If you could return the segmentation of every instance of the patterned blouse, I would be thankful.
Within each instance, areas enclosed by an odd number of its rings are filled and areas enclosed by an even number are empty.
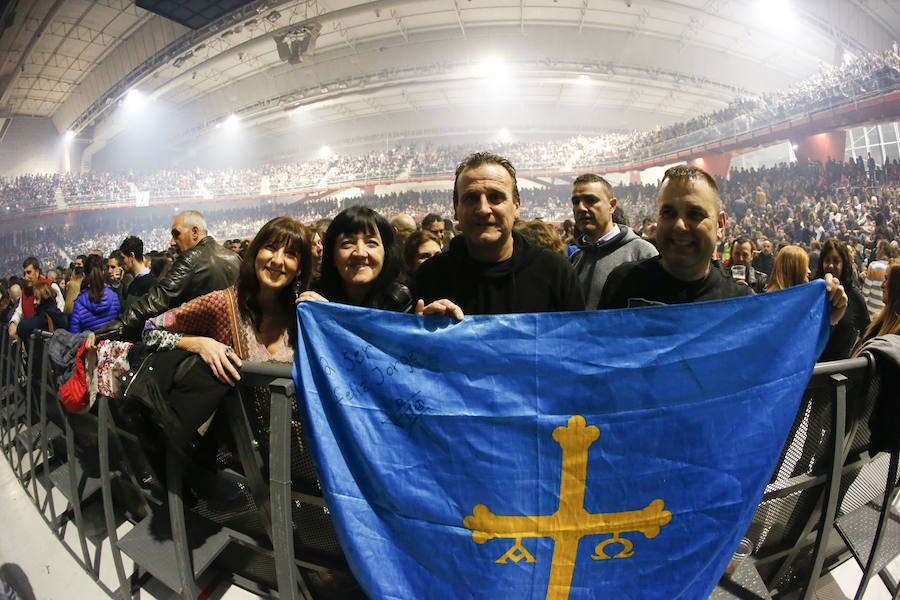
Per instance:
[[[190,301],[177,308],[169,310],[156,317],[147,320],[143,334],[143,342],[152,349],[158,351],[174,349],[181,338],[185,335],[195,335],[209,337],[234,348],[241,359],[253,362],[269,362],[290,363],[293,359],[293,350],[289,345],[287,331],[283,333],[280,343],[274,353],[270,353],[266,346],[260,341],[248,319],[244,319],[238,308],[236,287],[232,286],[224,290],[215,291]]]

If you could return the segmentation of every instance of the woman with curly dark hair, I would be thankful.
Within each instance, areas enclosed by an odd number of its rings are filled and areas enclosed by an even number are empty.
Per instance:
[[[324,237],[320,277],[313,290],[301,294],[300,301],[309,300],[330,301],[359,306],[407,313],[414,306],[410,292],[399,280],[402,272],[402,262],[394,243],[394,237],[391,225],[383,216],[369,207],[355,206],[341,211],[329,225]]]
[[[863,295],[853,286],[853,262],[848,248],[845,243],[835,238],[829,238],[824,244],[820,252],[815,278],[823,278],[829,273],[838,279],[843,285],[848,297],[847,311],[839,322],[833,326],[827,346],[820,356],[819,361],[837,360],[848,358],[857,340],[868,328],[870,319]]]

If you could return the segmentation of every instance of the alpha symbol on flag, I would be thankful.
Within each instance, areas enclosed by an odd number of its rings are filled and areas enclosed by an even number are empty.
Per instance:
[[[595,426],[587,426],[584,417],[577,415],[570,418],[567,426],[556,427],[552,435],[562,448],[561,486],[558,510],[550,515],[528,516],[509,516],[495,515],[483,504],[476,505],[471,515],[465,517],[464,526],[472,531],[473,541],[482,544],[493,538],[515,538],[516,542],[496,563],[506,563],[509,557],[516,563],[523,558],[528,562],[537,562],[521,543],[523,537],[549,537],[555,540],[546,599],[558,600],[568,599],[579,541],[585,535],[610,534],[614,537],[597,544],[592,559],[627,558],[634,554],[632,541],[619,536],[624,532],[641,532],[649,539],[658,536],[661,527],[669,523],[672,516],[670,511],[665,511],[663,499],[655,499],[643,509],[623,512],[591,514],[584,507],[588,449],[599,436],[599,429]],[[605,552],[605,547],[613,542],[624,545],[623,550],[611,558]]]

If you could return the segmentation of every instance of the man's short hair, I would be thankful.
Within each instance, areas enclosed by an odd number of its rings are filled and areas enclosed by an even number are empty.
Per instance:
[[[751,243],[751,252],[753,248],[753,245],[751,241],[745,237],[739,236],[732,241],[731,246],[733,252],[734,246],[741,245],[747,243]]]
[[[120,267],[123,263],[124,254],[120,250],[116,249],[111,252],[108,258],[116,260],[117,263]]]
[[[23,261],[22,266],[23,270],[29,266],[32,266],[39,274],[41,271],[40,264],[37,258],[33,256],[29,256]]]
[[[132,254],[137,261],[143,262],[143,243],[141,239],[135,236],[128,236],[122,243],[119,248],[119,251],[126,256]]]
[[[662,179],[660,183],[660,189],[666,180],[677,179],[693,179],[691,180],[703,179],[710,187],[713,191],[717,205],[717,210],[721,211],[721,201],[717,184],[712,176],[707,172],[701,168],[690,164],[683,164],[671,167],[665,171]]]
[[[453,206],[456,207],[458,200],[458,180],[460,175],[467,170],[476,168],[486,164],[495,164],[501,166],[508,172],[511,177],[513,186],[513,200],[518,202],[520,197],[516,177],[516,170],[508,159],[492,153],[486,152],[476,152],[464,158],[457,168],[455,172],[453,194]]]
[[[401,213],[391,218],[390,224],[400,232],[407,234],[414,232],[417,228],[417,226],[414,219],[405,213]]]
[[[573,183],[573,187],[576,185],[591,183],[600,183],[608,199],[611,199],[615,197],[611,184],[603,177],[594,173],[585,173],[578,176]]]
[[[83,254],[80,254],[76,256],[75,260],[79,260],[80,259],[83,263],[87,258],[87,256]]]
[[[191,228],[196,226],[201,233],[205,235],[208,233],[207,224],[204,217],[199,211],[193,210],[187,210],[178,214],[176,218],[181,217],[185,226]]]
[[[444,223],[443,217],[437,214],[433,213],[428,213],[423,219],[421,223],[421,229],[429,229],[430,225],[435,222],[440,223],[442,226]]]

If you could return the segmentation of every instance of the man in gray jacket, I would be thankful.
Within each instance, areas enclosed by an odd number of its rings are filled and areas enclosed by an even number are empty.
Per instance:
[[[571,198],[576,226],[583,236],[576,241],[579,249],[570,258],[583,288],[587,310],[598,309],[602,289],[610,272],[621,264],[652,257],[658,254],[655,247],[635,234],[629,227],[615,224],[611,218],[617,203],[611,185],[601,176],[591,173],[579,175],[574,182]]]

